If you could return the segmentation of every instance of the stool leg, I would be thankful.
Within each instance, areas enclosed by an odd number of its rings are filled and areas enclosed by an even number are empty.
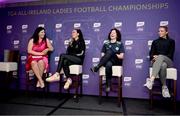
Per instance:
[[[99,76],[99,104],[101,104],[102,91],[102,76]]]
[[[29,73],[26,73],[26,91],[29,92]]]
[[[82,73],[80,76],[80,96],[82,96],[83,90],[83,82]]]
[[[120,105],[122,98],[122,76],[120,77],[118,77],[118,107],[120,107]]]
[[[60,74],[59,87],[59,91],[61,95],[62,91],[62,82],[63,78],[62,80],[63,76],[64,75]]]
[[[176,113],[176,93],[177,92],[176,88],[177,90],[176,86],[177,88],[176,84],[176,80],[174,80],[173,87],[173,95],[174,93],[173,99],[173,103],[174,113]]]
[[[150,102],[150,109],[152,109],[153,103],[153,97],[152,90],[149,90]]]
[[[79,84],[79,77],[80,79],[79,75],[75,77],[75,86],[76,90],[75,94],[76,98],[76,102],[78,102],[79,101],[78,96]]]

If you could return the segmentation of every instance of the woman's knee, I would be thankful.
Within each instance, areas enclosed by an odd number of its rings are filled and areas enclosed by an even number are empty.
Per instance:
[[[41,66],[45,65],[45,62],[43,60],[39,60],[38,63],[38,65],[42,65]]]
[[[112,66],[112,62],[108,61],[105,66],[107,68],[111,68]]]
[[[37,65],[38,64],[37,61],[32,61],[31,64],[31,66]]]
[[[67,54],[63,53],[61,55],[60,53],[60,58],[66,57],[64,56]]]
[[[166,69],[167,67],[167,63],[163,62],[161,66],[161,69]]]

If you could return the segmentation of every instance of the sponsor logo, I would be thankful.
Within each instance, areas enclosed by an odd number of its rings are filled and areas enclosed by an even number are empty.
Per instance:
[[[145,25],[145,22],[137,22],[136,25],[136,27],[141,27]]]
[[[99,28],[101,25],[101,23],[94,23],[93,26],[95,28]]]
[[[133,40],[126,40],[125,43],[125,45],[132,45],[133,44]]]
[[[124,82],[130,82],[132,79],[132,77],[124,77]]]
[[[142,64],[143,63],[143,59],[135,59],[135,64]]]
[[[56,56],[54,59],[55,62],[58,62],[59,60],[59,56]]]
[[[88,45],[90,44],[90,40],[85,40],[85,44]]]
[[[70,40],[65,40],[64,43],[64,45],[68,45]]]
[[[74,23],[74,28],[80,28],[81,27],[81,23]]]
[[[100,59],[98,58],[92,58],[92,62],[94,63],[99,62]]]
[[[160,26],[166,26],[170,23],[168,21],[160,21]]]
[[[115,28],[119,28],[122,27],[122,22],[115,22],[114,25]]]
[[[23,61],[27,59],[27,56],[21,56],[21,60]]]
[[[16,45],[17,45],[21,42],[18,40],[14,40],[13,44]]]
[[[154,40],[148,40],[148,46],[151,46],[153,41]]]
[[[56,24],[55,27],[56,29],[60,29],[62,26],[62,24]]]
[[[7,25],[6,29],[8,30],[12,29],[12,25]]]
[[[45,24],[39,24],[38,27],[45,27]]]
[[[83,79],[89,79],[89,75],[87,74],[83,74]]]
[[[23,27],[22,28],[23,30],[28,28],[28,25],[26,24],[21,26]]]

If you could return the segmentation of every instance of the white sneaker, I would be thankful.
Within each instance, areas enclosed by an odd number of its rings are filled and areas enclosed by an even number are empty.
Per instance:
[[[59,73],[56,73],[51,76],[47,78],[46,79],[47,82],[55,82],[60,80],[60,76]]]
[[[171,97],[168,89],[167,86],[162,86],[162,96],[166,98],[170,98]]]
[[[145,86],[150,90],[152,90],[153,84],[153,82],[149,79],[151,78],[147,78],[146,81],[147,82],[143,85]]]
[[[66,90],[69,89],[69,88],[72,83],[72,82],[71,78],[68,78],[64,86],[65,91]]]

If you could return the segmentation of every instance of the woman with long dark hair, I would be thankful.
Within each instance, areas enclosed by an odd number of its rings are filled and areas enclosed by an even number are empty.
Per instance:
[[[37,27],[32,37],[30,38],[27,49],[28,53],[28,56],[26,65],[26,69],[27,71],[31,69],[32,69],[38,80],[36,86],[37,87],[44,88],[45,84],[44,86],[44,83],[42,79],[42,76],[44,72],[44,70],[47,70],[48,68],[48,57],[47,53],[50,51],[53,51],[53,48],[48,38],[46,37],[45,28],[41,27]]]
[[[159,76],[162,84],[162,96],[165,97],[170,97],[169,91],[166,85],[166,73],[167,73],[166,69],[173,66],[173,57],[175,49],[175,41],[168,36],[168,27],[166,26],[160,26],[159,29],[159,38],[153,41],[152,44],[151,48],[150,53],[149,52],[152,68],[152,75],[150,76],[151,77],[146,79],[146,84],[143,85],[147,87],[147,88],[151,90],[153,86],[154,80],[157,76]]]
[[[60,54],[57,70],[56,70],[55,74],[54,74],[45,80],[48,82],[52,82],[59,81],[60,79],[60,72],[62,68],[63,68],[65,75],[67,78],[67,80],[64,86],[64,89],[68,89],[72,83],[72,81],[70,77],[70,75],[69,66],[73,64],[78,64],[82,65],[84,60],[85,54],[85,48],[86,48],[83,35],[80,29],[73,29],[69,43],[66,53],[67,54]]]
[[[110,90],[110,85],[112,74],[112,66],[115,65],[122,65],[122,61],[124,57],[124,51],[125,53],[123,43],[121,41],[121,34],[119,30],[115,28],[114,28],[112,29],[111,29],[109,33],[107,42],[105,42],[101,51],[102,53],[102,58],[100,60],[99,64],[96,66],[92,68],[91,69],[92,72],[97,72],[101,66],[105,66],[106,78],[106,91],[109,92]]]

